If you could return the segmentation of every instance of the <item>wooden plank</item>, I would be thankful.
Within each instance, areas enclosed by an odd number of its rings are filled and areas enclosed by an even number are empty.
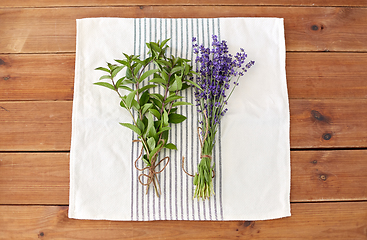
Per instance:
[[[164,221],[148,222],[98,221],[68,219],[67,214],[68,208],[55,206],[0,206],[0,225],[2,229],[0,235],[2,239],[64,239],[156,239],[158,235],[160,239],[249,239],[265,239],[269,238],[292,239],[366,239],[367,202],[348,202],[344,203],[312,203],[292,204],[292,217],[268,221],[227,221],[223,222],[207,221]]]
[[[290,101],[291,124],[291,148],[342,148],[346,147],[363,148],[367,147],[367,136],[365,132],[367,128],[367,110],[366,106],[367,102],[365,99],[344,99],[340,100],[336,99],[314,100],[294,99]]]
[[[57,204],[68,204],[69,190],[69,153],[0,153],[0,204]]]
[[[295,149],[312,148],[367,148],[367,138],[365,131],[367,128],[367,108],[360,106],[366,106],[367,99],[328,99],[322,100],[290,99],[291,126],[291,147]],[[53,102],[0,102],[0,151],[68,151],[70,148],[72,102],[66,101],[55,101]]]
[[[336,151],[291,151],[291,158],[292,163],[291,202],[326,201],[346,201],[367,200],[367,190],[366,186],[367,178],[367,150],[338,150]],[[69,153],[0,153],[0,204],[27,204],[68,205],[69,191]]]
[[[71,124],[72,102],[61,102],[57,101],[53,102],[33,102],[4,102],[0,103],[0,126],[0,151],[56,151],[69,150],[70,148],[71,132]]]
[[[292,0],[249,0],[245,1],[235,0],[188,0],[184,1],[166,0],[162,2],[161,0],[126,0],[122,2],[118,0],[77,0],[79,1],[71,0],[41,0],[35,1],[13,0],[3,0],[1,3],[0,8],[13,7],[58,7],[81,6],[118,6],[141,5],[181,5],[185,6],[196,5],[254,5],[277,6],[351,6],[357,7],[358,6],[367,6],[367,2],[364,0],[355,0],[351,1],[343,0],[300,0],[296,1]]]
[[[367,8],[359,8],[321,7],[316,8],[310,7],[257,7],[235,6],[151,6],[143,7],[136,6],[132,7],[112,7],[46,8],[28,8],[22,9],[16,8],[0,9],[0,20],[1,24],[0,33],[0,53],[34,53],[75,52],[75,38],[76,32],[75,19],[90,17],[128,17],[132,18],[153,17],[184,18],[201,17],[205,18],[210,17],[280,17],[285,19],[286,46],[288,51],[367,51]]]
[[[72,100],[73,96],[74,73],[75,59],[75,54],[18,54],[11,54],[9,55],[0,55],[0,100]]]
[[[332,98],[367,98],[367,54],[363,53],[305,53],[287,52],[287,64],[286,68],[288,85],[289,98],[313,98],[317,99]]]
[[[291,151],[291,201],[294,202],[317,201],[339,201],[362,200],[367,200],[367,190],[366,186],[367,180],[367,150],[326,150],[328,151],[319,150],[317,151]]]
[[[315,98],[319,99],[328,98],[367,98],[367,53],[309,53],[287,52],[287,74],[289,98]],[[0,101],[27,100],[72,100],[73,96],[74,70],[75,62],[75,54],[0,54]]]

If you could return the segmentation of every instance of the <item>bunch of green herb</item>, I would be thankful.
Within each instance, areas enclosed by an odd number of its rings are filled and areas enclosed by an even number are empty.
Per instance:
[[[141,171],[148,170],[149,174],[141,173],[138,179],[140,183],[147,186],[147,194],[151,183],[153,185],[158,198],[161,193],[159,184],[157,174],[164,170],[169,161],[169,156],[158,161],[158,156],[161,149],[165,148],[178,150],[173,143],[167,143],[170,130],[171,130],[170,123],[176,124],[184,121],[186,117],[176,112],[179,105],[192,105],[191,103],[180,101],[183,97],[179,95],[180,91],[190,87],[190,84],[194,84],[190,79],[193,73],[192,68],[187,59],[166,56],[167,44],[168,39],[161,42],[150,42],[145,44],[149,48],[148,57],[140,60],[140,56],[124,54],[125,59],[121,60],[115,60],[116,64],[107,63],[107,67],[99,67],[95,69],[107,72],[107,75],[103,75],[99,80],[108,80],[108,82],[101,81],[94,84],[106,87],[116,92],[121,99],[120,106],[128,111],[132,119],[132,123],[120,123],[121,125],[130,129],[138,135],[139,140],[142,144],[141,154],[135,161],[134,166]],[[140,158],[147,166],[142,169],[137,168],[136,163]],[[124,76],[115,81],[115,79],[118,73],[124,69],[126,70]],[[162,88],[164,94],[152,93],[153,88]],[[166,159],[163,169],[157,172],[155,168]],[[140,179],[144,176],[148,178],[146,184]],[[120,92],[128,93],[125,95]]]

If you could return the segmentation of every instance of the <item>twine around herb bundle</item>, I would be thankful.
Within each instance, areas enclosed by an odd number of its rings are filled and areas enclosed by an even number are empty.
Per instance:
[[[153,155],[151,165],[144,168],[141,168],[137,167],[137,162],[142,156],[144,148],[144,146],[141,147],[141,150],[139,155],[135,161],[134,162],[134,166],[137,170],[143,172],[138,176],[138,180],[143,186],[147,186],[146,193],[147,194],[149,189],[150,183],[151,185],[152,181],[156,189],[157,196],[161,195],[161,190],[159,182],[157,180],[158,187],[158,191],[157,189],[156,182],[153,180],[158,177],[156,175],[164,171],[164,170],[167,166],[170,160],[169,156],[162,158],[159,162],[155,164],[158,153],[163,147],[164,145],[164,140],[160,139],[157,143],[163,142],[163,143],[160,149]],[[166,158],[167,160],[164,166],[161,170],[157,171],[155,170]],[[145,183],[140,179],[143,177],[147,177],[148,179],[146,183]],[[149,174],[145,174],[144,171],[148,169],[149,170]],[[141,140],[133,140],[133,142],[140,142],[141,144]]]

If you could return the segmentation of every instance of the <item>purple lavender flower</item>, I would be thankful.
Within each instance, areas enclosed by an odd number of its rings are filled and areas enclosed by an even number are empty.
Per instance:
[[[199,46],[196,42],[196,37],[193,38],[193,52],[198,55],[195,60],[197,64],[196,71],[200,74],[196,79],[198,85],[205,90],[196,89],[195,97],[196,97],[197,106],[199,106],[199,112],[203,112],[205,110],[209,119],[214,119],[214,122],[219,122],[221,117],[225,114],[223,107],[224,103],[227,99],[226,90],[230,89],[231,78],[243,76],[247,69],[254,65],[254,61],[251,61],[245,64],[247,56],[243,48],[233,56],[228,53],[228,47],[226,41],[219,42],[217,35],[212,35],[212,48],[206,48],[202,45]],[[233,82],[232,91],[235,86],[239,85],[238,79]]]
[[[247,56],[242,47],[234,56],[228,53],[227,41],[220,42],[217,36],[213,34],[211,48],[206,48],[202,45],[197,45],[195,36],[193,39],[193,52],[197,55],[195,61],[197,65],[196,71],[198,75],[195,82],[201,87],[196,89],[195,94],[198,112],[202,114],[202,118],[200,122],[202,143],[201,150],[201,160],[198,168],[198,172],[195,176],[194,181],[195,188],[194,197],[206,199],[210,197],[213,192],[212,177],[214,166],[211,165],[211,161],[212,152],[215,140],[215,135],[221,119],[228,110],[225,106],[227,102],[234,90],[239,84],[239,79],[256,62],[252,61],[245,63]],[[225,92],[233,86],[228,96]],[[235,81],[232,81],[233,76],[237,78]]]

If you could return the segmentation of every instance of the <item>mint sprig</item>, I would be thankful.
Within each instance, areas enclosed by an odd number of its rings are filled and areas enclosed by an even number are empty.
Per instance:
[[[120,98],[120,106],[126,109],[129,113],[132,119],[132,123],[120,123],[121,125],[130,129],[138,135],[139,140],[142,144],[142,153],[136,161],[140,159],[147,165],[144,169],[137,169],[143,171],[147,170],[148,174],[143,173],[139,175],[139,180],[142,184],[147,186],[147,194],[149,189],[150,184],[153,184],[157,197],[161,194],[160,186],[156,175],[162,171],[169,162],[169,157],[158,160],[159,152],[164,148],[177,150],[176,144],[168,143],[168,137],[171,129],[170,124],[177,124],[184,121],[186,117],[180,114],[176,113],[178,105],[193,105],[180,99],[184,98],[180,94],[181,91],[188,88],[192,83],[192,67],[189,60],[173,56],[169,57],[166,56],[166,51],[168,47],[167,43],[169,39],[159,42],[152,42],[146,43],[149,57],[140,60],[140,56],[123,54],[125,58],[121,60],[115,60],[115,64],[107,63],[107,67],[99,67],[95,69],[106,73],[95,84],[101,86],[106,87],[116,92]],[[165,165],[161,171],[158,172],[154,169],[167,158]],[[156,93],[152,93],[153,88],[159,88],[163,89],[163,95]],[[124,69],[126,70],[124,76],[116,80],[116,76]],[[148,178],[145,184],[141,179],[143,176]],[[124,92],[127,94],[120,94]]]

